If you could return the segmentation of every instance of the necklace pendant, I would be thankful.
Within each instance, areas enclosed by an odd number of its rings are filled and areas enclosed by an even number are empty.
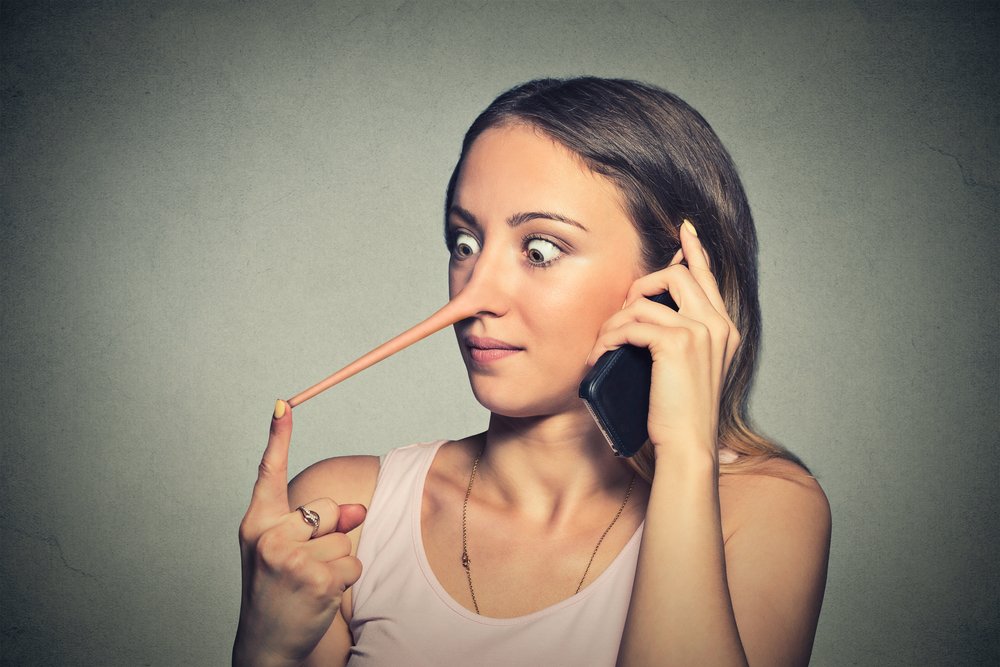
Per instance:
[[[467,570],[470,568],[470,560],[467,552],[463,551],[461,560],[463,568]]]

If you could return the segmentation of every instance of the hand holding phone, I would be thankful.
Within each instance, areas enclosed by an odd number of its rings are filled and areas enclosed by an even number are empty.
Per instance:
[[[602,355],[584,378],[579,389],[579,393],[614,452],[618,456],[631,457],[641,448],[648,438],[647,426],[651,381],[652,359],[648,349],[624,345]],[[677,310],[677,306],[668,293],[664,292],[649,299]]]

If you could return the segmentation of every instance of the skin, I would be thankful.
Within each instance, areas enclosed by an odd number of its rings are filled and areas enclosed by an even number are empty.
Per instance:
[[[740,340],[726,312],[707,258],[691,228],[681,229],[682,248],[666,269],[643,276],[637,237],[613,185],[587,169],[574,154],[527,126],[510,126],[484,131],[467,154],[448,221],[452,251],[449,273],[452,295],[471,286],[481,301],[473,315],[455,326],[475,396],[492,414],[487,432],[441,446],[427,476],[420,526],[430,566],[444,588],[459,604],[473,608],[464,571],[457,563],[461,548],[461,509],[474,457],[482,451],[468,515],[470,557],[482,614],[514,618],[572,596],[599,536],[622,502],[632,471],[612,454],[575,393],[581,377],[602,352],[626,343],[648,347],[654,359],[648,429],[658,462],[652,485],[637,480],[632,498],[595,557],[585,586],[609,565],[645,517],[645,526],[619,665],[728,664],[794,665],[807,663],[825,582],[830,526],[829,507],[817,483],[791,462],[769,462],[771,474],[719,475],[716,436],[722,380]],[[241,536],[244,568],[244,601],[233,655],[236,664],[344,664],[349,647],[350,586],[361,572],[355,554],[360,523],[374,488],[378,465],[375,457],[346,457],[319,462],[285,486],[291,414],[275,418]],[[500,360],[483,364],[464,343],[468,335],[501,339],[519,349]],[[321,513],[323,525],[337,530],[312,540],[300,514],[289,509],[303,503]],[[642,298],[668,289],[680,309],[676,312]],[[555,559],[567,564],[561,573],[552,572]]]

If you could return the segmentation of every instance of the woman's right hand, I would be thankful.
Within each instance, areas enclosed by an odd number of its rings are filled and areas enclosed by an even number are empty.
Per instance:
[[[287,473],[292,417],[286,402],[279,400],[276,404],[267,445],[262,458],[250,503],[239,530],[242,566],[242,594],[239,624],[233,651],[233,665],[298,665],[309,656],[333,621],[344,593],[361,575],[361,562],[351,555],[351,542],[346,534],[364,520],[366,511],[363,505],[338,505],[329,498],[320,498],[305,504],[305,509],[315,511],[320,518],[318,531],[305,521],[303,513],[289,507]]]

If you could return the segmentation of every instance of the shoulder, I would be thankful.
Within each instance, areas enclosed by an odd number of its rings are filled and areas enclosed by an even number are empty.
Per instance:
[[[740,532],[774,533],[789,532],[822,540],[828,540],[832,522],[829,502],[818,481],[800,466],[788,460],[771,459],[752,471],[724,475],[720,478],[719,490],[726,540]]]
[[[374,494],[381,468],[391,459],[405,468],[432,454],[438,444],[445,441],[431,441],[402,446],[392,450],[382,457],[363,455],[332,457],[313,464],[302,471],[289,483],[289,499],[292,507],[316,498],[327,497],[339,504],[356,503],[368,506]]]
[[[750,578],[756,586],[769,580],[791,582],[798,579],[801,586],[821,599],[826,573],[830,546],[832,519],[828,500],[817,480],[798,465],[786,460],[775,459],[764,463],[757,470],[725,475],[719,481],[719,492],[728,572],[733,576]]]
[[[296,507],[320,498],[329,498],[339,505],[358,504],[367,508],[374,493],[380,466],[379,458],[375,456],[345,456],[325,459],[311,465],[294,477],[288,487],[289,508]],[[352,588],[348,588],[341,600],[341,611],[336,616],[317,647],[303,664],[345,664],[347,654],[353,642],[347,623],[350,617]],[[363,524],[348,532],[351,543],[351,554],[356,555]]]
[[[338,504],[356,503],[368,506],[374,493],[380,465],[378,456],[359,455],[328,458],[313,464],[298,474],[289,484],[289,501],[294,506],[318,498],[329,497]]]
[[[824,594],[830,545],[831,519],[829,503],[817,480],[796,464],[786,460],[770,460],[753,471],[724,475],[719,482],[725,544],[726,571],[734,611],[748,655],[763,656],[763,664],[807,664]]]

